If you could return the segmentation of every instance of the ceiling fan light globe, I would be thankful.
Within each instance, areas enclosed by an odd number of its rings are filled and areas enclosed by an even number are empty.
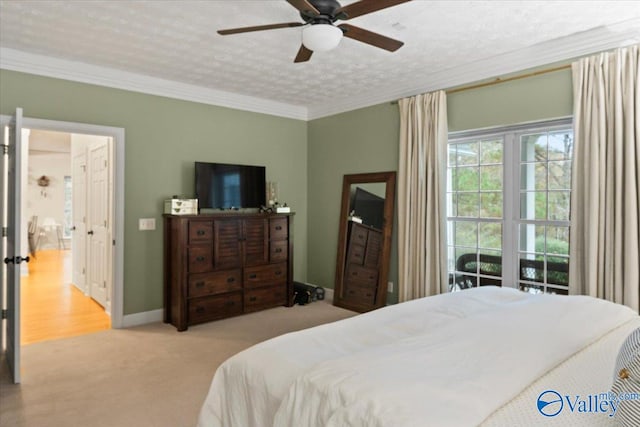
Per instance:
[[[337,47],[344,34],[341,29],[329,24],[315,24],[304,28],[302,32],[302,44],[308,49],[315,52],[329,51]]]

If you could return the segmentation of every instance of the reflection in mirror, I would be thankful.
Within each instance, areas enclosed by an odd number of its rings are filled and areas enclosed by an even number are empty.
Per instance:
[[[358,184],[352,184],[350,190],[350,196],[349,219],[375,228],[379,230],[383,229],[384,213],[385,191],[386,187],[386,183],[362,183]]]
[[[395,171],[365,174],[344,175],[339,235],[338,252],[336,266],[336,279],[334,293],[334,305],[361,312],[368,311],[386,305],[386,299],[395,191]]]

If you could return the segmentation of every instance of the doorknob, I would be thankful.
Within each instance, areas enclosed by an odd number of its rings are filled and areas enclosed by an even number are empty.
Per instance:
[[[94,234],[93,230],[91,230],[86,233],[89,235],[93,235]]]
[[[71,231],[75,231],[76,230],[76,226],[72,226],[70,229]]]
[[[8,257],[4,259],[4,263],[7,264],[11,263],[15,264],[19,264],[23,261],[27,263],[30,261],[30,257],[28,256],[26,257],[17,256],[9,258],[10,257]]]

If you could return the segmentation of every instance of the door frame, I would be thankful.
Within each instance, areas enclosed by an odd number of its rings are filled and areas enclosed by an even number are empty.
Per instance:
[[[114,181],[113,192],[113,205],[110,212],[114,220],[113,225],[113,240],[112,245],[113,249],[111,311],[111,328],[116,329],[124,327],[124,307],[123,303],[124,285],[124,194],[125,150],[125,128],[61,121],[23,117],[22,128],[59,132],[113,137],[113,148],[114,152],[113,161],[113,177]],[[0,115],[0,125],[3,126],[11,121],[11,116],[5,115]]]

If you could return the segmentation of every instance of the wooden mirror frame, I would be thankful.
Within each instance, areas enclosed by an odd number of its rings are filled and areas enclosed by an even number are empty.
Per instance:
[[[365,312],[385,306],[387,297],[387,284],[389,269],[395,200],[396,171],[382,172],[344,175],[343,182],[341,207],[339,225],[339,231],[333,303],[337,306],[359,312]],[[382,245],[378,271],[378,278],[375,297],[373,305],[359,304],[344,299],[344,278],[346,267],[348,218],[350,211],[350,189],[353,184],[365,184],[367,183],[385,183],[385,201],[383,211]]]

